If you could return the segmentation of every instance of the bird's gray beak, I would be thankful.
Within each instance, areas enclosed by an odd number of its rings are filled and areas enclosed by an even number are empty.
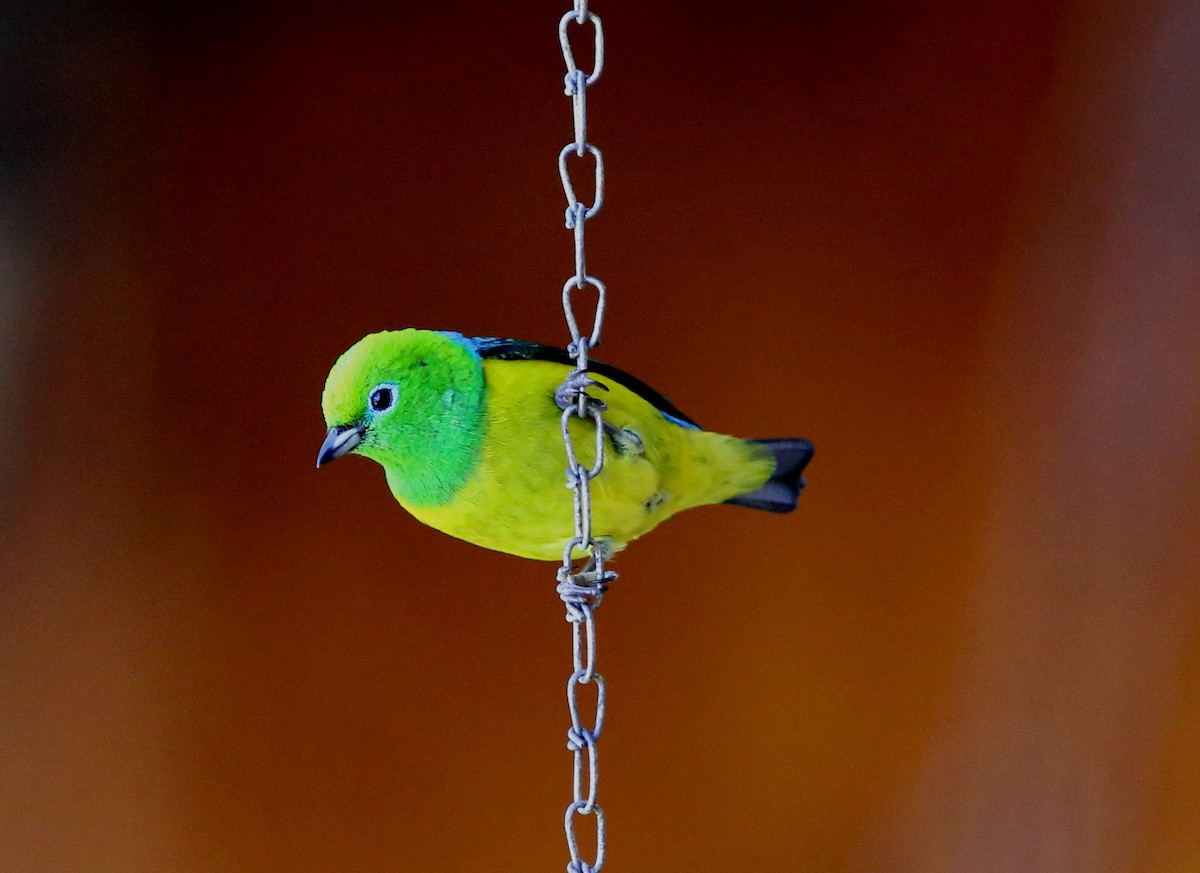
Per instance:
[[[334,460],[351,451],[362,441],[365,429],[360,425],[344,425],[331,428],[320,448],[316,464],[317,468]]]

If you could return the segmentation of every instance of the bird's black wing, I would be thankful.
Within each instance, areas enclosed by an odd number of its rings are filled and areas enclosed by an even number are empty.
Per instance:
[[[576,362],[563,348],[526,341],[490,337],[486,338],[475,338],[471,340],[479,354],[483,359],[516,360],[539,360],[550,361],[574,367]],[[680,410],[665,396],[631,374],[599,361],[591,360],[589,364],[589,372],[605,377],[621,385],[647,401],[667,417],[687,427],[699,428],[698,424]]]

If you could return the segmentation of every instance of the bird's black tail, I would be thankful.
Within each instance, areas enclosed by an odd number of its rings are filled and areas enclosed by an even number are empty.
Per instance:
[[[730,498],[726,503],[777,513],[786,513],[795,509],[799,495],[806,484],[802,472],[814,454],[813,444],[808,439],[767,439],[750,441],[767,447],[775,459],[775,472],[767,482],[753,491]]]

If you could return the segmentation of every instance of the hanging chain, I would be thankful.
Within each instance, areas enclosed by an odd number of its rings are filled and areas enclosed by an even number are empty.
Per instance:
[[[605,388],[588,376],[589,351],[599,345],[606,303],[605,285],[585,270],[585,226],[599,211],[603,203],[604,171],[601,151],[587,141],[586,92],[601,75],[603,63],[603,33],[600,18],[588,10],[588,0],[574,0],[574,7],[559,20],[559,41],[566,66],[565,93],[572,99],[574,139],[559,152],[558,168],[566,199],[566,227],[573,232],[575,273],[563,286],[562,303],[572,343],[566,348],[577,364],[555,394],[562,411],[561,428],[567,459],[567,485],[574,493],[574,536],[565,544],[556,590],[566,606],[566,618],[572,628],[573,670],[566,689],[571,725],[567,732],[567,749],[573,753],[573,799],[566,809],[564,825],[569,854],[568,873],[600,873],[605,854],[605,822],[603,810],[597,802],[598,766],[596,743],[602,732],[605,707],[605,682],[596,669],[596,644],[594,612],[600,605],[605,590],[616,574],[605,569],[606,545],[593,537],[590,482],[602,471],[604,459],[604,403],[586,393],[590,386]],[[580,160],[590,154],[595,166],[594,202],[589,206],[577,198],[567,163],[572,153]],[[590,74],[577,67],[567,31],[571,24],[592,26],[594,35],[594,65]],[[572,418],[591,419],[595,429],[594,463],[590,468],[579,462],[569,429]],[[580,331],[571,293],[589,287],[595,290],[597,300],[590,335]],[[575,828],[577,817],[595,816],[596,852],[594,864],[581,859]],[[577,697],[579,685],[596,686],[595,715],[586,727]],[[575,555],[586,555],[586,563],[576,566]]]

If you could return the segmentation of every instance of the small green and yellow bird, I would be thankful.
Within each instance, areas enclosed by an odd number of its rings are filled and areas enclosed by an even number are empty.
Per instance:
[[[321,400],[328,433],[318,455],[317,467],[348,453],[361,454],[383,465],[392,495],[417,519],[443,532],[487,548],[533,559],[561,560],[566,542],[574,535],[572,494],[565,486],[565,458],[561,438],[560,387],[575,366],[562,349],[518,340],[465,337],[459,333],[407,329],[369,334],[342,355],[330,371]],[[615,368],[592,361],[588,372],[604,389],[605,458],[602,471],[591,483],[592,530],[609,556],[677,512],[696,506],[723,502],[775,512],[791,512],[805,483],[801,474],[814,449],[805,439],[747,440],[705,431],[645,383]],[[570,426],[579,462],[590,467],[594,460],[594,423],[573,416]]]

